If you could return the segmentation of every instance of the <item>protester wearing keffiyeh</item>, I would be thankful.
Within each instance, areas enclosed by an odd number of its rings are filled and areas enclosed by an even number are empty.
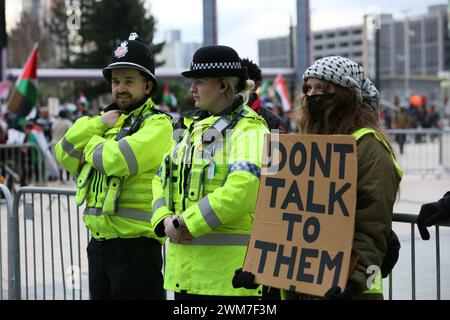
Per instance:
[[[376,110],[379,110],[380,106],[379,101],[379,93],[377,89],[368,78],[363,68],[352,60],[338,56],[330,56],[318,60],[306,70],[303,76],[304,81],[312,77],[331,82],[342,87],[355,88],[359,102],[363,103]]]

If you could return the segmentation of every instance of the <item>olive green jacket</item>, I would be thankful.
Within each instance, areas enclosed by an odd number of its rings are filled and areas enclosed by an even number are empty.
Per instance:
[[[365,272],[370,265],[375,265],[381,267],[382,263],[387,251],[387,240],[390,233],[392,222],[393,208],[396,198],[401,178],[395,166],[391,155],[384,145],[371,134],[367,134],[357,141],[358,166],[357,187],[357,196],[354,239],[353,246],[353,250],[359,258],[355,268],[349,279],[359,292],[367,290],[367,279],[369,275]]]

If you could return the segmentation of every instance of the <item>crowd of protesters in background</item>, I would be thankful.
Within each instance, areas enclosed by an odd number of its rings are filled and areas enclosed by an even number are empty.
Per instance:
[[[406,103],[401,103],[400,97],[395,97],[392,102],[392,107],[384,108],[381,113],[382,118],[386,129],[442,129],[447,126],[450,126],[448,120],[450,116],[450,105],[448,97],[444,97],[441,108],[438,108],[434,103],[428,103],[426,96],[412,95],[407,101]],[[407,134],[397,132],[395,135],[395,140],[399,147],[400,154],[404,154],[404,147],[408,140]],[[414,136],[414,143],[421,143],[426,142],[426,135],[417,133]],[[437,134],[431,134],[430,137],[433,142]]]
[[[396,108],[382,108],[380,115],[383,123],[386,129],[407,129],[428,128],[441,129],[446,126],[449,126],[448,120],[450,117],[450,102],[448,97],[444,97],[443,102],[442,109],[433,104],[428,103],[426,96],[412,95],[409,99],[408,103],[401,103],[400,97],[396,97],[392,100],[392,104]],[[60,107],[57,115],[52,115],[47,107],[42,107],[38,109],[33,117],[27,117],[28,121],[36,125],[35,128],[42,131],[47,141],[50,145],[54,145],[70,126],[74,122],[82,116],[91,116],[101,112],[101,108],[93,108],[83,101],[78,101],[76,105],[66,102]],[[293,133],[297,132],[293,112],[284,112],[280,102],[276,98],[264,97],[261,100],[262,107],[279,116],[285,124],[287,133]],[[0,144],[7,143],[7,130],[12,128],[23,132],[24,128],[25,122],[19,125],[4,112],[0,112]],[[179,117],[182,108],[178,105],[170,105],[163,100],[159,105],[160,109],[170,114],[175,120]],[[397,135],[395,140],[399,144],[401,153],[403,153],[403,146],[406,141],[406,135]],[[418,143],[423,142],[419,137]]]
[[[446,124],[435,104],[429,104],[425,96],[412,95],[409,100],[409,104],[401,104],[399,96],[393,99],[393,105],[397,107],[396,110],[389,109],[385,109],[382,114],[385,126],[388,129],[399,129],[422,128],[432,128],[439,129],[443,128]],[[448,101],[448,97],[445,97],[443,103],[444,108],[442,114],[445,115],[445,105]]]
[[[87,99],[79,99],[76,104],[65,101],[56,112],[51,113],[49,107],[42,107],[38,108],[28,116],[26,121],[18,121],[5,112],[6,108],[0,109],[0,144],[20,144],[25,143],[38,145],[40,149],[44,148],[47,153],[53,154],[53,147],[78,118],[85,116],[90,116],[100,113],[102,108],[91,105]],[[381,109],[380,114],[382,122],[386,129],[441,129],[449,126],[450,110],[450,102],[448,96],[444,97],[442,103],[431,102],[424,96],[414,94],[404,101],[397,97],[392,100],[389,106]],[[289,112],[284,111],[280,100],[275,96],[266,96],[259,86],[255,90],[261,109],[265,109],[279,119],[285,129],[281,133],[297,133],[298,129],[294,117],[295,103]],[[168,99],[168,95],[164,95],[157,107],[170,114],[174,122],[178,119],[183,110],[191,110],[190,106],[181,106],[174,96]],[[417,133],[413,135],[396,131],[393,137],[399,149],[399,154],[404,154],[405,145],[409,142],[421,143],[426,142],[426,135]],[[70,178],[65,171],[59,168],[58,178],[66,182]],[[8,129],[15,129],[14,138],[8,136]],[[436,134],[430,135],[432,142],[436,138]],[[46,176],[50,180],[58,179],[53,176]],[[254,68],[257,72],[259,67],[255,64]],[[249,104],[255,103],[252,99]]]
[[[94,114],[86,108],[86,103],[79,101],[77,105],[66,102],[60,106],[57,116],[52,115],[48,107],[40,107],[36,108],[25,118],[15,118],[12,114],[0,109],[0,145],[3,144],[22,146],[15,150],[11,149],[7,152],[3,152],[0,159],[3,165],[7,165],[20,176],[20,184],[25,185],[30,181],[34,180],[43,179],[50,181],[58,180],[65,181],[70,179],[69,175],[58,166],[54,158],[53,148],[57,141],[63,137],[66,132],[72,125],[74,120],[86,115],[89,116]],[[43,161],[43,168],[39,161]],[[31,145],[31,147],[26,147],[23,145]]]

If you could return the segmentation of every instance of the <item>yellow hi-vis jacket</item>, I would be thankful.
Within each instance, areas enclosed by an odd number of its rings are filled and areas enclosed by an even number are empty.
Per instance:
[[[184,289],[189,294],[225,296],[261,296],[261,289],[252,290],[241,288],[236,290],[231,286],[235,270],[242,267],[252,228],[258,192],[264,140],[264,134],[269,133],[265,121],[247,106],[240,106],[229,116],[212,116],[193,122],[166,156],[158,174],[153,181],[153,194],[154,198],[152,224],[155,228],[168,216],[173,214],[182,215],[187,227],[193,236],[193,242],[180,244],[168,242],[165,266],[165,289],[179,292]],[[235,125],[223,141],[220,133],[226,126],[218,125],[225,118]],[[217,124],[217,133],[213,143],[204,143],[202,137],[211,132]]]
[[[151,227],[152,181],[162,161],[164,155],[169,149],[172,143],[172,128],[169,116],[158,111],[150,97],[142,106],[127,114],[122,114],[116,124],[112,128],[107,128],[100,116],[83,117],[76,121],[63,138],[56,144],[56,158],[72,174],[77,175],[77,205],[87,202],[83,220],[94,238],[99,239],[154,237],[161,241],[154,233]],[[137,130],[130,135],[125,134],[133,124]],[[116,138],[119,134],[121,138]]]

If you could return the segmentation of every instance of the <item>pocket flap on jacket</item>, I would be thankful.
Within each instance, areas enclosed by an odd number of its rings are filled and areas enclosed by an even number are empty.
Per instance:
[[[84,164],[84,165],[81,170],[80,173],[77,178],[77,187],[80,188],[82,187],[88,182],[92,172],[93,166],[90,164]]]

